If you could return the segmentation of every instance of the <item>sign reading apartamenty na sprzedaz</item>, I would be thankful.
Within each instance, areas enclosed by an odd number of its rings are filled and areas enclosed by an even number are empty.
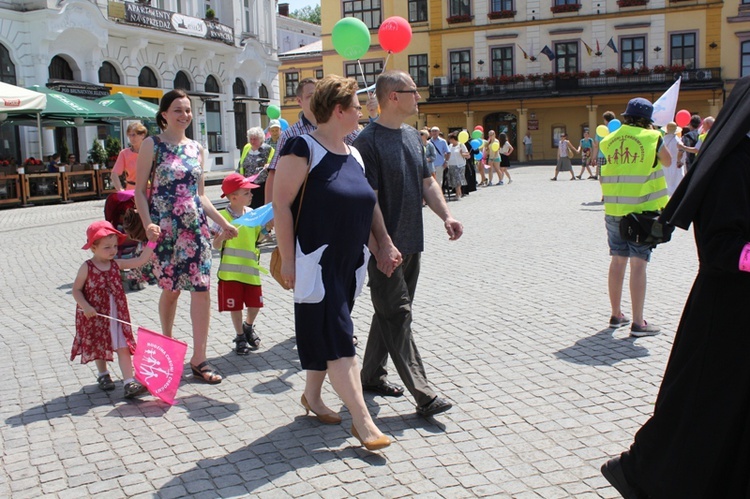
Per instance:
[[[124,2],[124,14],[122,18],[126,22],[164,31],[173,32],[185,35],[219,41],[230,45],[234,45],[234,34],[232,28],[220,23],[183,15],[179,13],[163,10],[146,5],[129,2]],[[110,9],[110,17],[121,17],[114,13],[114,9]]]

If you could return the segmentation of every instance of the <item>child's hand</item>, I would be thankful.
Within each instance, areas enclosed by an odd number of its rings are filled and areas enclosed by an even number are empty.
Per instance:
[[[81,307],[85,317],[90,318],[94,317],[98,314],[97,313],[94,307],[90,305],[86,305],[86,306]]]

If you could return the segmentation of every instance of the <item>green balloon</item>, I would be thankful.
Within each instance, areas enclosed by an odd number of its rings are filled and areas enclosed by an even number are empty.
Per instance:
[[[480,141],[483,137],[483,132],[479,130],[474,130],[471,135],[473,139],[480,139]]]
[[[266,113],[269,119],[277,119],[281,116],[281,111],[279,107],[275,105],[268,105]]]
[[[332,32],[332,43],[337,53],[346,59],[351,60],[355,60],[359,59],[366,54],[369,49],[371,41],[371,35],[369,30],[365,24],[359,19],[351,17],[345,17],[337,22],[334,26]]]

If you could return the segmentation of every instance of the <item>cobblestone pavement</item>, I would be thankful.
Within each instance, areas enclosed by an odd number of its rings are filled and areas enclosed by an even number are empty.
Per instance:
[[[264,343],[259,351],[240,358],[231,351],[233,332],[228,314],[213,313],[208,356],[227,378],[217,387],[194,381],[187,368],[176,405],[171,408],[149,396],[137,401],[123,401],[120,381],[115,392],[104,393],[96,388],[94,366],[69,361],[74,329],[73,277],[87,254],[80,250],[88,223],[102,216],[103,200],[0,211],[0,353],[1,497],[82,497],[102,493],[109,497],[410,497],[618,497],[598,472],[603,460],[624,450],[651,411],[679,317],[697,267],[692,234],[678,230],[672,242],[656,250],[650,266],[646,318],[663,327],[664,335],[636,340],[607,328],[609,313],[606,283],[608,258],[599,185],[594,181],[548,181],[552,166],[513,168],[513,185],[486,187],[449,206],[465,226],[465,236],[459,242],[449,242],[437,217],[426,211],[426,247],[415,305],[415,335],[430,379],[438,391],[456,404],[452,410],[427,421],[416,416],[411,398],[366,397],[379,427],[396,442],[380,453],[366,452],[349,433],[350,417],[342,407],[343,424],[324,427],[304,414],[299,402],[304,382],[293,340],[292,297],[269,279],[264,284],[266,304],[256,325]],[[133,322],[158,331],[157,287],[128,293]],[[372,307],[366,292],[355,306],[354,319],[361,345],[365,345]],[[175,336],[190,342],[188,296],[180,299]],[[328,383],[323,394],[332,407],[341,405]],[[211,186],[208,195],[218,200],[219,186]],[[271,248],[264,248],[267,264]]]

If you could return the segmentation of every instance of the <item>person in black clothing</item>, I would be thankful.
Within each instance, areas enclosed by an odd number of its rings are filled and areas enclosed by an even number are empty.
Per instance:
[[[630,449],[601,466],[604,477],[626,498],[747,498],[750,493],[750,365],[750,338],[745,313],[750,295],[750,137],[750,76],[738,81],[720,113],[701,153],[665,208],[661,219],[685,230],[693,222],[700,267],[680,322],[652,416],[636,434]]]

